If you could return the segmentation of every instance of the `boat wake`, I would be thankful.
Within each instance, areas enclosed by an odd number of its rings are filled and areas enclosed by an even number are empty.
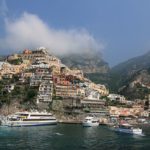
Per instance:
[[[62,134],[58,132],[55,133],[55,135],[61,136],[65,134]]]

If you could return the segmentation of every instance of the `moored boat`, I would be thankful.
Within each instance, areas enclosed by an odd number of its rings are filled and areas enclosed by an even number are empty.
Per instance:
[[[130,134],[143,135],[142,129],[140,128],[133,127],[133,126],[127,123],[123,123],[125,124],[119,124],[119,125],[114,127],[114,130],[118,132],[129,133]]]
[[[88,116],[83,120],[82,125],[85,127],[90,127],[95,126],[99,126],[99,122],[98,119],[92,116]]]
[[[7,117],[7,119],[3,124],[3,125],[8,126],[35,126],[48,125],[57,124],[57,120],[56,119],[51,113],[43,112],[18,112],[14,114]]]

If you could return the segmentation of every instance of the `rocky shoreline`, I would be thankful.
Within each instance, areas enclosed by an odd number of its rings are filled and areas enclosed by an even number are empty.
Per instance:
[[[55,116],[59,123],[74,124],[81,124],[83,119],[85,118],[86,114],[66,114],[62,112],[52,112]]]
[[[62,110],[58,111],[59,110],[51,111],[53,110],[49,111],[55,116],[59,123],[70,124],[81,124],[85,117],[89,115],[88,113],[67,113]],[[16,112],[25,111],[20,105],[17,101],[12,102],[9,106],[7,105],[3,105],[3,106],[0,110],[0,115],[5,117]],[[100,126],[101,125],[110,125],[113,123],[109,121],[109,117],[107,116],[102,116],[104,117],[99,117]],[[141,123],[137,122],[137,119],[132,119],[128,121],[128,123],[134,125],[139,125],[144,123]]]

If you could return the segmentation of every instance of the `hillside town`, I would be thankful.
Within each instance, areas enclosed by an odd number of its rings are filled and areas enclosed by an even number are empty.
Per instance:
[[[128,117],[149,117],[149,105],[150,95],[144,100],[139,100],[139,99],[131,101],[128,100],[122,95],[110,93],[108,88],[102,84],[96,84],[89,79],[85,77],[83,71],[76,68],[71,68],[71,69],[62,63],[61,60],[53,55],[49,54],[47,49],[43,47],[33,50],[25,49],[22,53],[13,54],[7,57],[5,61],[0,61],[0,70],[1,92],[1,102],[4,101],[7,103],[9,94],[19,87],[22,87],[26,85],[30,88],[36,90],[36,94],[32,97],[35,101],[36,109],[49,109],[56,113],[70,114],[77,115],[81,114],[90,113],[97,114],[101,116],[108,116],[117,117],[121,116]],[[9,105],[13,103],[12,99],[14,99],[15,95],[13,97],[9,97]],[[1,105],[1,113],[4,108],[5,103]],[[18,109],[28,109],[26,108],[21,108],[19,105]],[[6,113],[12,113],[10,110]],[[30,92],[31,96],[34,93]],[[10,80],[12,82],[6,82]],[[13,108],[12,111],[16,111]],[[102,122],[106,122],[103,119]],[[5,97],[7,100],[5,101]]]

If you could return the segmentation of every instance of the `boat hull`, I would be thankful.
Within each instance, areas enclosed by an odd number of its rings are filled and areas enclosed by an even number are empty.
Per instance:
[[[98,122],[94,123],[88,122],[84,122],[81,124],[85,127],[86,127],[99,126],[99,123]]]
[[[142,135],[142,130],[140,129],[127,129],[115,128],[114,130],[118,132],[121,132],[131,134]]]
[[[57,121],[53,121],[55,120],[51,121],[9,121],[6,125],[6,126],[13,127],[30,126],[40,126],[53,125],[57,124]]]

